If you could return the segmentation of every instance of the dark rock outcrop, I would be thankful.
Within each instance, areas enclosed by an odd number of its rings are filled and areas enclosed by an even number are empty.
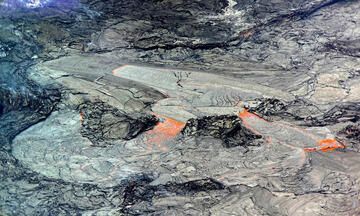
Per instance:
[[[243,147],[255,145],[259,145],[259,140],[262,136],[256,134],[245,127],[237,116],[209,116],[198,119],[190,119],[186,124],[182,132],[183,135],[188,136],[210,136],[217,139],[222,139],[224,147],[229,148],[239,146],[243,146]]]
[[[158,121],[156,117],[154,116],[139,113],[138,116],[126,114],[115,108],[105,104],[102,102],[95,102],[91,103],[82,104],[80,108],[80,115],[82,127],[81,132],[83,136],[88,138],[96,145],[105,145],[110,142],[118,139],[129,140],[135,138],[139,134],[145,131],[152,129]]]
[[[360,124],[358,123],[356,124],[352,124],[347,126],[340,131],[338,132],[338,136],[342,139],[348,144],[348,147],[354,150],[359,152],[360,150]]]

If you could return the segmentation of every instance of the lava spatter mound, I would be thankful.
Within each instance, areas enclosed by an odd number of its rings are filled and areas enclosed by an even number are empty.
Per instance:
[[[129,140],[134,138],[138,135],[143,132],[151,129],[155,126],[158,121],[156,117],[151,115],[146,114],[130,115],[123,112],[102,102],[98,102],[94,103],[86,103],[80,106],[80,118],[82,126],[81,130],[81,134],[85,137],[89,138],[93,144],[101,146],[111,141],[120,139],[125,140]]]
[[[310,123],[313,125],[317,125],[321,126],[339,123],[344,122],[356,122],[360,120],[360,103],[345,103],[343,104],[337,105],[332,108],[323,115],[322,116],[315,119]]]
[[[250,146],[259,145],[259,140],[263,136],[255,134],[248,129],[242,125],[241,119],[236,116],[221,115],[223,116],[208,116],[198,119],[190,119],[185,126],[182,132],[185,136],[210,136],[219,139],[223,140],[223,147],[229,148],[239,146]]]
[[[249,111],[257,114],[263,118],[270,121],[277,120],[282,120],[287,119],[291,121],[305,121],[309,116],[316,115],[320,115],[320,110],[313,104],[309,102],[302,99],[296,99],[292,101],[287,102],[276,98],[262,98],[255,100],[255,105],[249,107]]]
[[[161,185],[151,185],[152,177],[146,174],[138,176],[134,176],[124,183],[125,186],[123,192],[124,196],[123,199],[121,212],[126,215],[147,215],[155,209],[165,204],[168,205],[174,204],[172,199],[171,194],[176,194],[184,197],[187,196],[201,199],[201,193],[205,194],[207,193],[218,192],[220,195],[226,187],[216,180],[209,178],[194,180],[183,183],[169,183]],[[200,201],[205,205],[213,202],[211,199],[210,200]],[[170,208],[166,211],[176,211],[174,208]],[[158,206],[154,208],[154,204]]]
[[[357,124],[349,125],[342,129],[338,134],[338,136],[342,139],[347,140],[347,143],[352,145],[348,146],[354,149],[359,152],[360,150],[360,123]]]

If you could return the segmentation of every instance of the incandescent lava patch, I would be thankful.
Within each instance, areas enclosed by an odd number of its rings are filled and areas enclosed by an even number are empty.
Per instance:
[[[346,147],[333,138],[327,138],[333,135],[324,132],[320,135],[316,133],[311,131],[313,129],[306,130],[297,127],[284,122],[270,122],[263,119],[257,115],[246,110],[239,113],[239,117],[243,120],[244,125],[250,130],[257,134],[264,136],[268,143],[273,143],[273,141],[277,141],[278,143],[283,144],[297,148],[303,148],[305,152],[311,152],[320,151],[325,152],[332,151],[336,149],[342,149]],[[314,147],[307,147],[312,146]]]
[[[152,150],[154,145],[156,145],[158,149],[164,152],[168,151],[168,148],[166,144],[168,142],[175,138],[181,131],[185,125],[185,123],[175,120],[175,119],[164,116],[157,114],[154,115],[160,119],[153,129],[147,132],[146,133],[146,141],[148,148],[148,150]]]

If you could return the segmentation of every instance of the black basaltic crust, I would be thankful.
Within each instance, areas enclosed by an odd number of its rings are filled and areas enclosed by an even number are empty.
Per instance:
[[[346,135],[346,138],[351,139],[355,141],[356,141],[360,142],[360,125],[359,123],[355,125],[349,125],[344,128],[340,133]]]
[[[210,136],[219,139],[223,140],[223,147],[229,148],[239,146],[250,146],[259,144],[258,140],[263,136],[255,134],[244,126],[238,116],[233,116],[223,115],[221,116],[208,116],[198,119],[190,119],[186,124],[183,130],[182,129],[182,134],[186,136]]]
[[[101,146],[108,145],[111,141],[121,139],[125,140],[129,140],[134,138],[138,135],[143,132],[151,129],[155,126],[158,121],[156,117],[148,114],[128,115],[121,111],[102,102],[91,102],[81,105],[80,110],[80,114],[83,118],[82,123],[81,134],[85,137],[89,138],[94,145]]]
[[[123,193],[124,193],[121,212],[127,215],[137,215],[135,210],[130,207],[142,203],[147,203],[147,205],[151,204],[153,198],[163,196],[167,194],[190,195],[200,192],[222,190],[226,188],[224,185],[214,179],[208,178],[190,181],[183,183],[172,183],[163,185],[155,186],[149,184],[154,180],[152,175],[141,175],[139,176],[135,176],[124,183],[126,186]]]
[[[352,122],[354,123],[359,121],[360,119],[360,103],[346,103],[338,105],[337,105],[320,117],[319,117],[312,119],[311,125],[315,126],[323,126],[332,124],[336,123],[347,122]]]
[[[360,123],[356,123],[358,124],[352,124],[347,126],[337,133],[338,137],[346,142],[347,146],[348,147],[352,147],[349,149],[352,149],[358,152],[360,151]]]
[[[321,112],[315,105],[310,103],[303,100],[297,99],[293,101],[289,102],[282,101],[278,99],[274,98],[266,98],[264,99],[258,99],[259,104],[249,109],[250,112],[255,112],[265,119],[270,120],[274,118],[279,117],[283,119],[288,119],[293,120],[300,121],[299,124],[306,126],[324,126],[333,124],[337,123],[348,122],[352,122],[354,123],[360,120],[360,103],[345,103],[337,105],[325,112]],[[312,115],[311,111],[319,113]]]
[[[9,90],[11,89],[4,88],[0,88],[0,106],[1,110],[0,115],[0,141],[2,144],[0,148],[10,148],[9,145],[14,137],[29,127],[37,123],[42,120],[46,119],[47,116],[51,114],[60,98],[60,91],[53,89],[46,89],[42,87],[34,85],[30,85],[25,92],[18,93],[14,93]]]

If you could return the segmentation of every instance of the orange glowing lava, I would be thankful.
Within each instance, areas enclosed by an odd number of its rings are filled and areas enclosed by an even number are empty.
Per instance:
[[[329,151],[333,151],[333,150],[341,148],[341,149],[345,148],[345,146],[337,141],[338,140],[332,139],[323,139],[325,140],[320,140],[318,143],[319,146],[321,151],[325,152]]]
[[[244,120],[244,119],[249,118],[253,115],[253,114],[249,112],[245,109],[239,113],[239,117]]]
[[[336,149],[341,149],[345,148],[345,146],[337,141],[338,140],[332,139],[324,139],[317,142],[318,147],[309,148],[305,148],[303,149],[307,152],[311,152],[320,151],[325,152],[332,151]]]
[[[119,70],[128,66],[127,64],[121,66],[117,68],[116,67],[113,71],[112,69],[112,73],[114,76],[118,76],[119,78],[118,72],[117,74],[118,70]]]
[[[168,149],[165,143],[175,138],[181,131],[184,127],[185,123],[178,121],[174,119],[158,115],[156,115],[157,117],[161,119],[161,121],[155,126],[153,130],[147,132],[147,141],[149,150],[151,150],[153,146],[153,145],[157,145],[158,149],[162,151],[166,152]]]
[[[252,30],[245,30],[247,31],[240,32],[240,36],[241,35],[246,39],[250,38],[254,33]]]
[[[288,128],[289,130],[296,131],[300,134],[304,135],[305,136],[310,137],[314,140],[314,144],[316,142],[317,147],[312,147],[304,148],[305,153],[306,152],[314,152],[318,151],[327,152],[332,151],[336,149],[341,149],[345,148],[345,146],[334,139],[324,139],[317,141],[319,138],[311,134],[310,133],[297,128],[296,127],[291,125],[287,125],[284,123],[277,123],[269,122],[265,120],[259,116],[250,112],[246,110],[243,110],[243,111],[239,113],[239,119],[240,117],[243,121],[244,126],[255,133],[260,135],[264,135],[262,133],[257,130],[262,127],[257,126],[258,123],[258,125],[267,126],[264,128],[274,128],[279,127],[279,129],[284,128]],[[271,135],[268,137],[264,137],[267,142],[268,143],[272,143],[272,140]],[[306,144],[311,144],[309,143],[303,143]]]
[[[82,124],[85,118],[85,114],[82,112],[78,113],[80,114],[80,123]]]
[[[245,120],[249,118],[255,118],[260,120],[268,122],[266,120],[262,118],[258,115],[254,113],[249,112],[248,110],[244,109],[244,110],[240,112],[238,116],[243,120]]]
[[[262,134],[250,125],[247,120],[252,119],[260,120],[266,122],[268,122],[259,116],[255,114],[248,111],[248,110],[245,109],[238,114],[239,118],[243,121],[243,125],[248,129],[252,131],[254,133],[258,135],[262,135]],[[271,142],[271,139],[270,139],[266,140],[269,141]]]

